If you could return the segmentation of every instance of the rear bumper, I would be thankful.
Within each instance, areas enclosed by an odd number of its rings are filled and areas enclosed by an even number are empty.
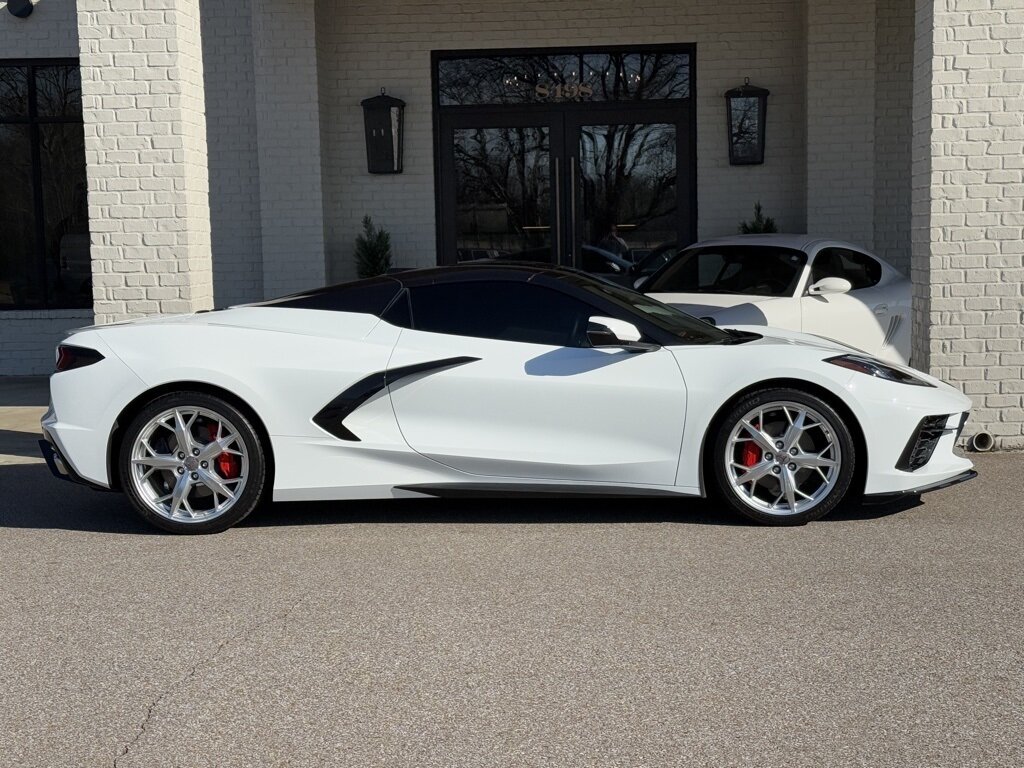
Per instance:
[[[910,496],[914,496],[942,489],[977,478],[978,472],[972,469],[962,472],[950,478],[909,489],[894,492],[870,494],[863,497],[863,504],[882,504],[898,500]]]
[[[89,487],[95,490],[108,491],[106,487],[82,478],[75,470],[69,461],[62,455],[57,447],[50,440],[50,435],[44,431],[44,439],[39,441],[41,454],[52,474],[57,478]]]

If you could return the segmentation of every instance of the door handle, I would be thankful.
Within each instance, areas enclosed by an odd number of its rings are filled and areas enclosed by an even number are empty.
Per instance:
[[[874,313],[879,315],[884,314],[888,312],[888,308],[887,304],[879,304],[874,307]]]
[[[552,245],[554,258],[553,262],[557,265],[561,263],[561,241],[563,234],[561,230],[560,212],[561,206],[561,195],[560,191],[561,181],[561,173],[560,158],[555,157],[555,188],[554,193],[555,227],[554,236]]]
[[[572,262],[570,266],[577,267],[577,248],[576,225],[576,156],[570,157],[571,169],[571,175],[570,182],[571,186],[570,203],[570,229],[569,233],[572,252]]]

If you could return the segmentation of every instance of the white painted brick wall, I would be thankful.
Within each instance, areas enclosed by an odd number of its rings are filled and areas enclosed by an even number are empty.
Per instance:
[[[64,336],[67,330],[93,324],[93,313],[89,310],[71,310],[17,311],[0,313],[0,376],[13,375],[46,374],[53,372],[55,348]]]
[[[253,71],[252,0],[203,0],[201,21],[205,83],[207,136],[210,183],[211,246],[213,257],[214,299],[218,307],[263,299],[263,268],[260,221],[260,174],[257,144],[255,87]]]
[[[93,266],[94,309],[98,323],[151,314],[187,312],[212,307],[212,286],[203,76],[198,0],[77,0]]]
[[[874,157],[874,251],[909,276],[910,270],[911,158],[914,21],[914,0],[876,0],[875,50]]]
[[[759,199],[784,231],[805,230],[804,71],[803,0],[649,0],[625,3],[620,0],[565,0],[556,3],[525,0],[516,3],[383,0],[372,3],[343,0],[323,0],[316,5],[321,109],[325,223],[330,279],[353,276],[352,249],[362,216],[368,214],[391,232],[397,264],[409,266],[435,264],[434,144],[431,111],[430,50],[440,49],[696,42],[699,236],[704,237],[734,233]],[[727,154],[724,92],[747,78],[769,90],[766,163],[761,167],[729,167]],[[406,101],[405,173],[394,176],[367,175],[360,100],[377,94],[381,87]]]
[[[848,240],[870,249],[874,247],[875,27],[875,0],[807,0],[807,223],[809,233]]]
[[[258,150],[264,293],[269,297],[320,285],[325,282],[324,236],[324,205],[322,193],[321,138],[314,3],[307,0],[253,0],[252,35],[253,39]]]
[[[1024,5],[1018,0],[918,0],[915,53],[913,270],[915,279],[916,356],[926,360],[933,373],[959,386],[974,399],[975,409],[967,434],[982,429],[992,432],[1001,448],[1024,448],[1024,175]]]

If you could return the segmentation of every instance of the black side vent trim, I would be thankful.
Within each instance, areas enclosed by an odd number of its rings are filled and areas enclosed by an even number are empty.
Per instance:
[[[376,394],[402,378],[421,373],[441,370],[477,361],[481,358],[462,356],[410,365],[374,373],[360,380],[341,393],[317,413],[312,421],[326,431],[342,440],[359,442],[360,438],[344,425],[344,420],[364,403]]]

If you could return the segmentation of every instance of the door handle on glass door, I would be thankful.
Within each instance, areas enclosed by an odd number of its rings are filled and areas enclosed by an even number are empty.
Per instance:
[[[570,229],[569,233],[571,248],[571,266],[575,268],[581,268],[578,257],[576,227],[576,207],[577,203],[576,196],[576,156],[570,157]]]
[[[555,227],[554,236],[552,244],[553,254],[553,263],[557,265],[561,264],[561,255],[562,249],[561,242],[562,234],[561,229],[560,208],[561,172],[560,159],[555,157],[555,193],[554,197],[555,203],[554,209],[555,217]]]

